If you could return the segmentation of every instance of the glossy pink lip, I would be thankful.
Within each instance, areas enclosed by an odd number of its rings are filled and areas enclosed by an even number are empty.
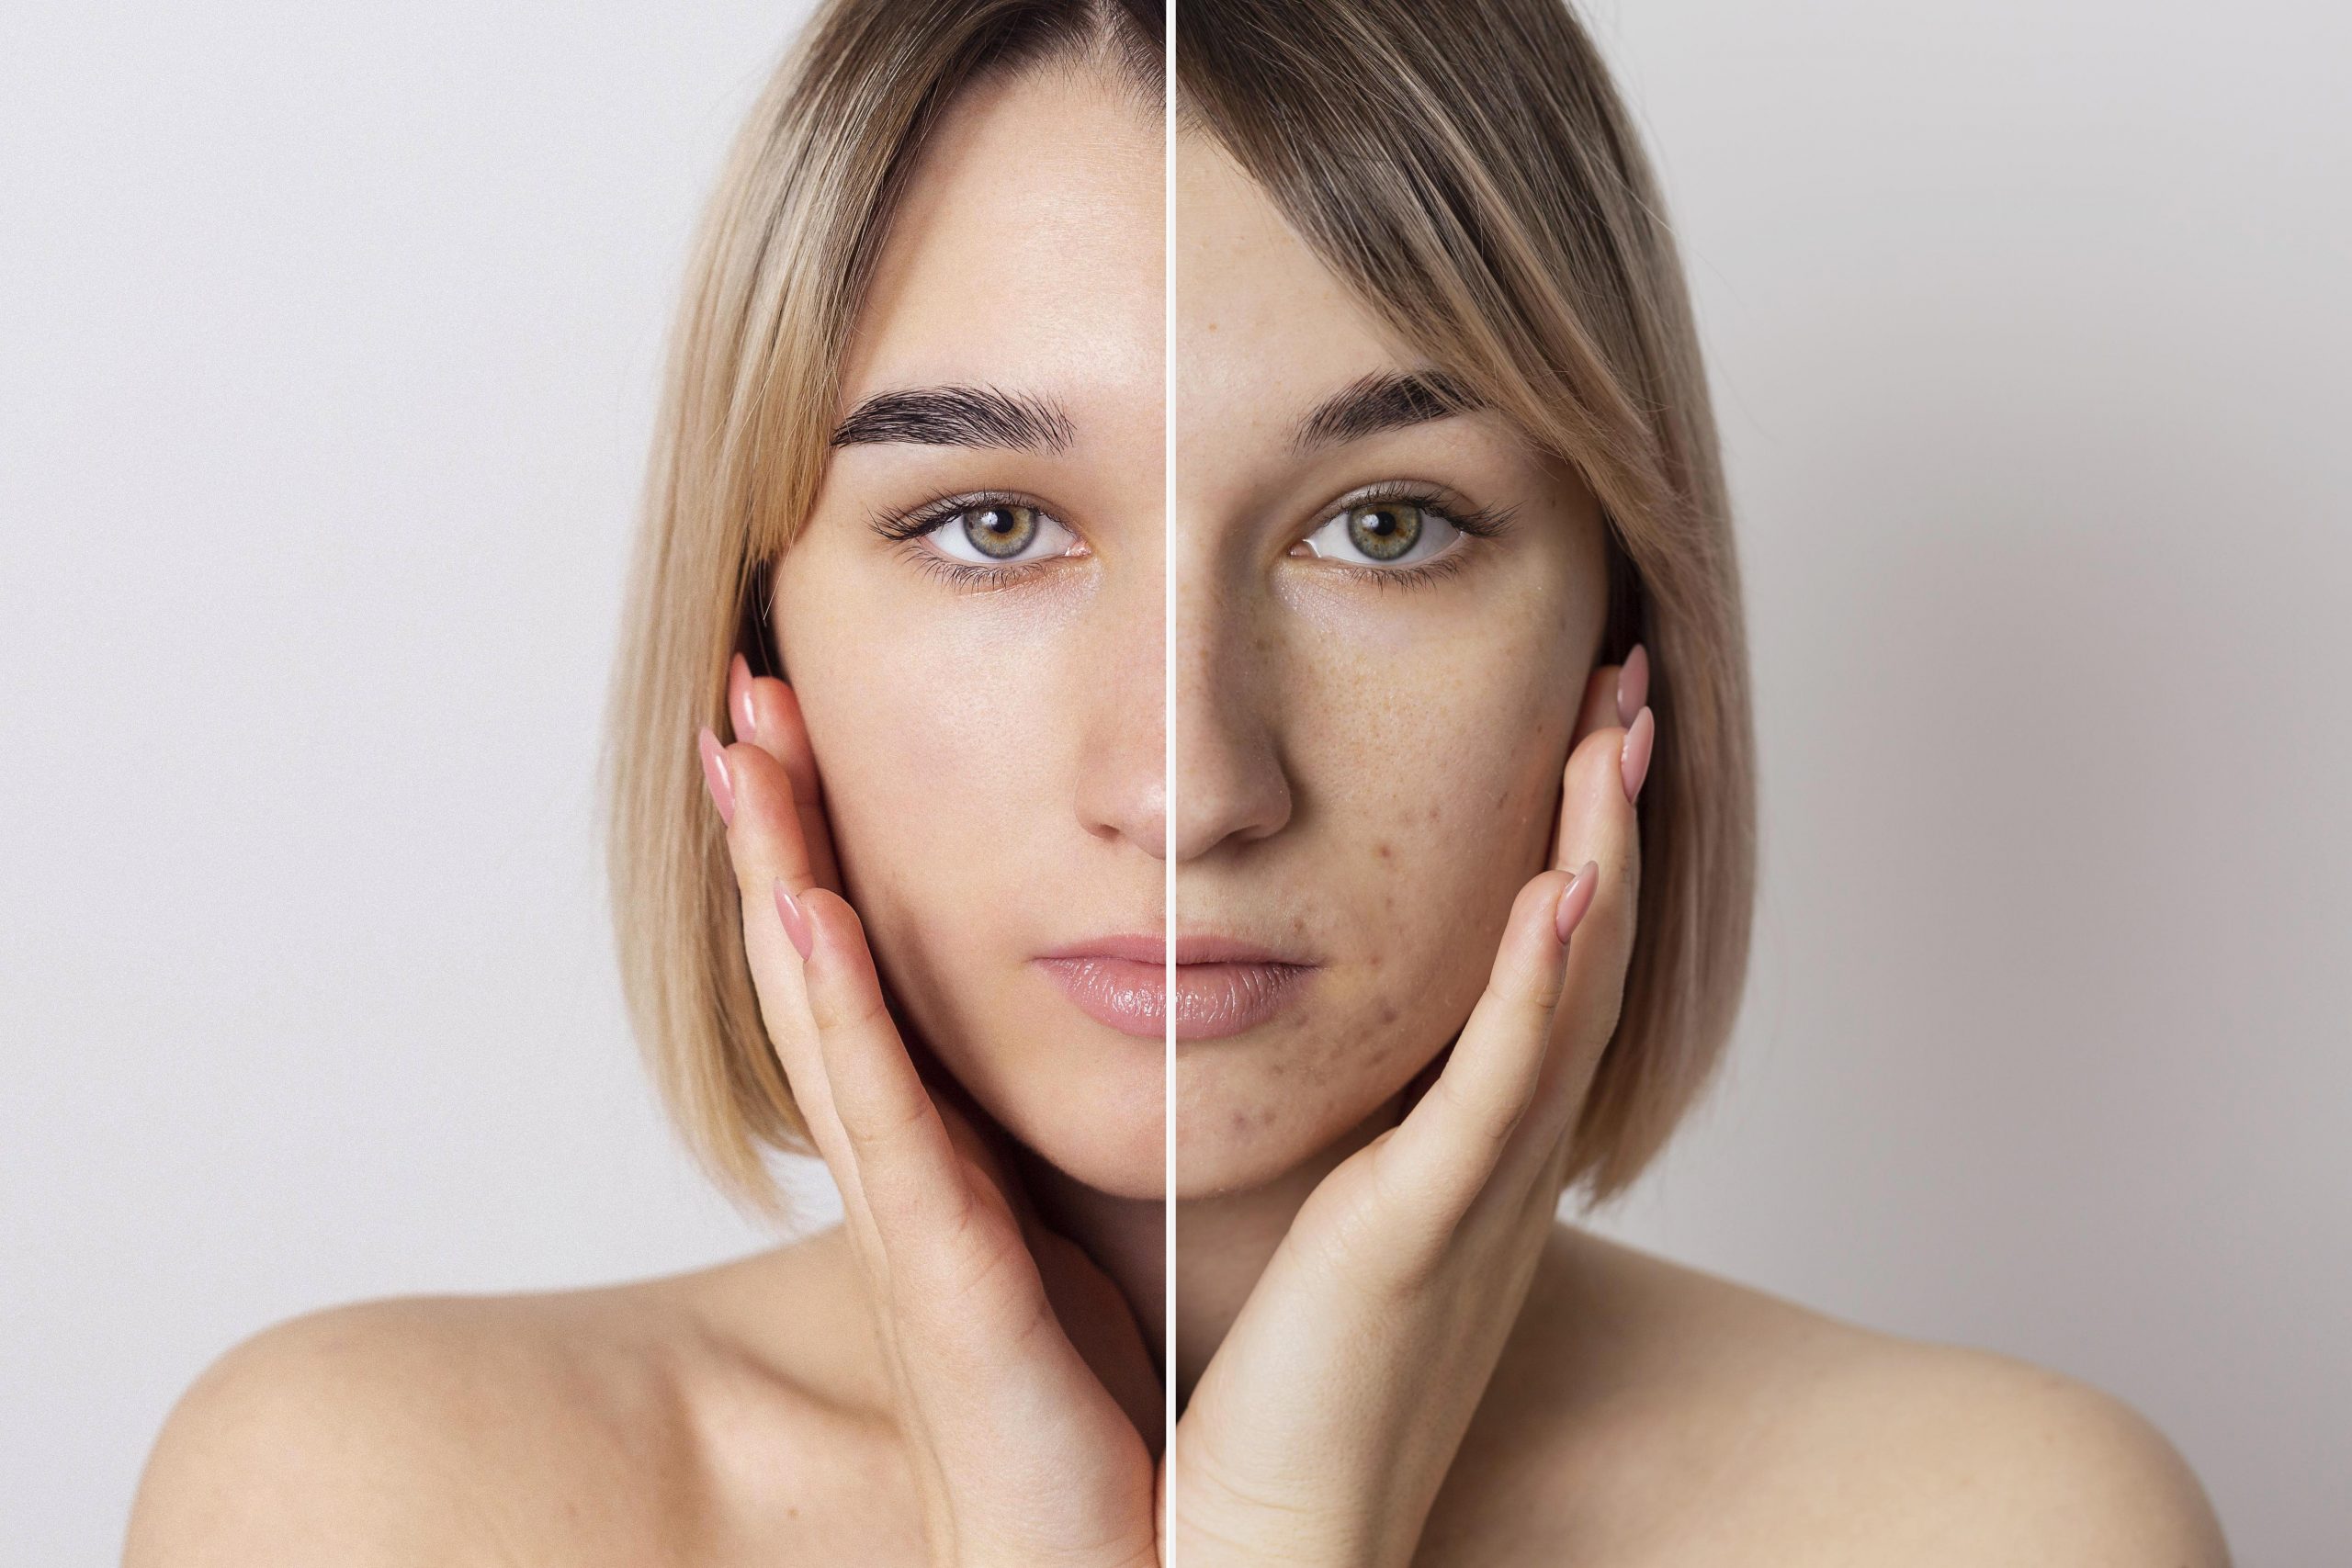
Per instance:
[[[1179,936],[1176,942],[1175,1032],[1178,1040],[1215,1039],[1238,1034],[1271,1020],[1287,1005],[1314,967],[1311,963],[1281,957],[1257,945],[1213,935]],[[1082,1011],[1121,1032],[1146,1038],[1164,1038],[1169,1010],[1165,938],[1154,935],[1123,935],[1089,940],[1040,956],[1035,961]]]

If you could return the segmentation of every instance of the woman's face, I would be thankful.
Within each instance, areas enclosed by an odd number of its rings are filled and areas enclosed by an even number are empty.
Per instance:
[[[1567,467],[1540,457],[1491,413],[1443,415],[1393,389],[1393,378],[1429,368],[1401,352],[1280,218],[1262,191],[1210,140],[1186,135],[1177,144],[1176,576],[1177,958],[1268,957],[1294,967],[1204,965],[1178,983],[1178,1187],[1184,1197],[1250,1188],[1295,1168],[1367,1122],[1450,1040],[1482,990],[1513,895],[1544,864],[1575,716],[1598,652],[1606,605],[1604,537],[1595,500]]]
[[[1155,1197],[1164,1190],[1164,1059],[1160,1021],[1134,981],[1157,972],[1164,908],[1164,152],[1160,117],[1093,72],[1068,67],[981,85],[944,118],[903,195],[844,368],[842,423],[814,514],[775,573],[776,647],[807,720],[850,897],[912,1029],[1000,1124],[1072,1177],[1106,1192]]]

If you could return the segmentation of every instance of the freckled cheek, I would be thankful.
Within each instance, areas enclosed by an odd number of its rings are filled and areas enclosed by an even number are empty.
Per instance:
[[[1552,829],[1559,775],[1578,688],[1558,670],[1558,649],[1524,637],[1428,646],[1401,668],[1373,672],[1331,660],[1315,670],[1316,699],[1291,741],[1323,807],[1316,852],[1318,885],[1329,889],[1328,940],[1347,965],[1320,1039],[1302,1048],[1304,1077],[1400,1081],[1419,1066],[1482,989],[1513,894],[1538,869]]]
[[[1401,882],[1425,900],[1430,888],[1461,878],[1486,879],[1521,863],[1531,836],[1539,850],[1545,836],[1577,694],[1548,658],[1538,662],[1531,649],[1509,646],[1421,653],[1400,668],[1375,670],[1321,660],[1313,671],[1311,697],[1300,703],[1287,741],[1310,794],[1322,807],[1320,859],[1338,876],[1393,891]]]

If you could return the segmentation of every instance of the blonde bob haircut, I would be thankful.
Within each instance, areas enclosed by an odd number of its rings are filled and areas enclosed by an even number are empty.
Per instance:
[[[740,905],[721,827],[707,807],[691,742],[703,724],[724,735],[727,665],[740,650],[758,673],[776,674],[766,619],[768,563],[788,547],[814,505],[835,420],[846,343],[903,186],[938,119],[963,90],[985,81],[1067,62],[1105,68],[1156,118],[1165,104],[1161,0],[829,0],[809,21],[742,125],[700,225],[676,321],[606,714],[606,859],[622,984],[635,1032],[665,1103],[700,1162],[724,1192],[755,1213],[784,1214],[766,1151],[813,1152],[763,1023],[742,942]]]
[[[1580,1115],[1566,1181],[1587,1183],[1587,1209],[1621,1193],[1652,1160],[1710,1079],[1734,1023],[1747,968],[1755,876],[1754,750],[1743,607],[1715,429],[1685,283],[1656,179],[1601,59],[1563,0],[1178,0],[1176,43],[1179,123],[1221,142],[1367,311],[1480,405],[1500,412],[1535,446],[1573,464],[1598,497],[1606,521],[1610,605],[1600,658],[1618,662],[1638,640],[1651,652],[1656,743],[1640,810],[1643,894],[1621,1015]]]
[[[1733,1025],[1747,966],[1755,874],[1754,743],[1738,573],[1706,383],[1682,274],[1654,178],[1600,59],[1561,0],[1178,0],[1179,121],[1228,149],[1365,309],[1470,399],[1577,468],[1600,500],[1606,524],[1609,608],[1600,656],[1616,662],[1639,640],[1651,650],[1657,740],[1641,813],[1644,893],[1623,1007],[1577,1126],[1567,1181],[1586,1183],[1588,1207],[1621,1193],[1653,1159],[1709,1080]],[[764,566],[788,546],[818,493],[844,342],[900,184],[930,126],[957,90],[988,74],[1076,57],[1111,64],[1155,107],[1161,93],[1159,0],[834,0],[821,10],[751,116],[706,219],[675,335],[608,717],[608,861],[625,995],[658,1085],[692,1147],[724,1190],[756,1210],[781,1209],[765,1151],[808,1152],[806,1132],[763,1029],[743,951],[736,886],[690,745],[700,724],[725,731],[725,667],[735,651],[772,674]]]

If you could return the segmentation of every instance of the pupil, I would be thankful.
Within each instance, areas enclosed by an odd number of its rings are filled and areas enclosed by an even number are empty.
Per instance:
[[[1021,554],[1036,534],[1036,513],[1030,508],[997,505],[974,508],[965,514],[964,532],[974,547],[993,558],[1009,559]]]
[[[1348,531],[1356,547],[1377,561],[1400,560],[1414,548],[1422,533],[1420,508],[1410,503],[1367,504],[1353,510],[1348,517]]]

